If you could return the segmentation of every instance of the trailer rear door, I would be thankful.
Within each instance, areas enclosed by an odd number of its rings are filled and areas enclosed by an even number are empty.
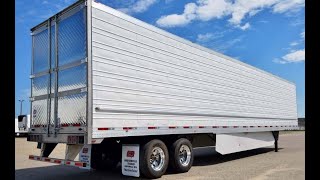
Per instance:
[[[31,105],[31,123],[32,133],[50,134],[67,134],[80,133],[85,131],[87,116],[87,53],[86,6],[82,3],[78,3],[61,12],[35,28],[32,31],[32,73],[31,77],[32,81]]]

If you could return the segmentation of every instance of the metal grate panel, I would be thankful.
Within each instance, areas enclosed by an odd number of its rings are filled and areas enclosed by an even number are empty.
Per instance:
[[[50,106],[51,111],[50,116],[50,125],[53,126],[54,126],[54,106],[55,102],[54,104],[54,98],[51,98],[51,103],[50,101],[51,105],[51,108]]]
[[[32,104],[32,120],[31,124],[34,125],[46,125],[47,123],[47,99],[43,99],[45,100],[33,101]]]
[[[86,57],[86,21],[85,10],[83,7],[80,11],[65,19],[63,19],[60,23],[59,21],[58,30],[58,50],[59,66],[73,62],[82,59]]]
[[[46,75],[42,76],[41,76],[33,79],[32,82],[32,96],[37,96],[47,94],[48,82],[49,78],[49,74]]]
[[[60,97],[58,101],[58,118],[60,118],[60,124],[70,124],[79,123],[83,125],[86,124],[86,92],[83,93],[70,95],[68,96]]]
[[[51,68],[55,67],[55,25],[54,25],[52,26],[51,27]]]
[[[84,87],[86,87],[87,80],[87,76],[86,69],[87,68],[86,64],[82,64],[82,65],[60,71],[59,70],[58,81],[58,88],[59,92],[69,90],[76,89]]]
[[[33,53],[34,58],[33,70],[33,74],[49,69],[48,64],[48,31],[47,29],[35,35],[34,36],[34,45],[33,43],[34,49],[33,47],[34,55]]]

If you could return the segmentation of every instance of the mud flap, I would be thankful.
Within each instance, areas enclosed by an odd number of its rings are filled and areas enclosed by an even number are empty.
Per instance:
[[[247,133],[242,133],[222,134],[217,134],[216,137],[216,151],[223,155],[237,152],[249,150],[264,147],[270,146],[274,145],[275,139],[273,136],[272,132],[245,132]]]
[[[122,164],[121,162],[122,170],[122,174],[128,176],[140,177],[139,164],[139,145],[137,144],[129,144],[125,145],[126,144],[122,145]]]
[[[80,152],[79,153],[79,161],[87,164],[86,165],[85,167],[79,167],[82,169],[89,169],[90,171],[91,167],[91,151],[92,145],[90,144],[87,144],[83,145],[83,146]]]

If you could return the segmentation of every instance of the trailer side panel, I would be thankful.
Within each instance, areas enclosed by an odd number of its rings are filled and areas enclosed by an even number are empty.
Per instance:
[[[92,2],[92,65],[93,117],[92,122],[93,138],[158,134],[192,133],[205,132],[233,132],[282,130],[297,124],[296,89],[295,85],[285,80],[226,56],[197,45],[145,23],[99,3]]]

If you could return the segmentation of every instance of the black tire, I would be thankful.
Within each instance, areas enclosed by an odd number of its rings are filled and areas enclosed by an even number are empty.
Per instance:
[[[181,139],[176,140],[171,146],[169,150],[170,162],[170,170],[171,168],[174,172],[181,173],[188,172],[191,168],[193,163],[194,157],[192,146],[191,142],[187,139],[183,138],[179,138]],[[187,165],[183,165],[180,161],[180,156],[179,158],[180,151],[179,153],[180,148],[183,144],[184,145],[188,146],[191,153],[191,155],[189,163]]]
[[[160,140],[154,139],[156,140],[152,140],[144,145],[143,146],[140,151],[140,166],[139,164],[140,171],[145,177],[154,179],[155,178],[159,178],[166,172],[169,162],[169,155],[168,150],[165,144]],[[164,158],[164,163],[161,169],[157,171],[152,168],[151,166],[150,157],[151,159],[152,152],[155,147],[158,147],[162,149],[164,153],[165,157]]]

